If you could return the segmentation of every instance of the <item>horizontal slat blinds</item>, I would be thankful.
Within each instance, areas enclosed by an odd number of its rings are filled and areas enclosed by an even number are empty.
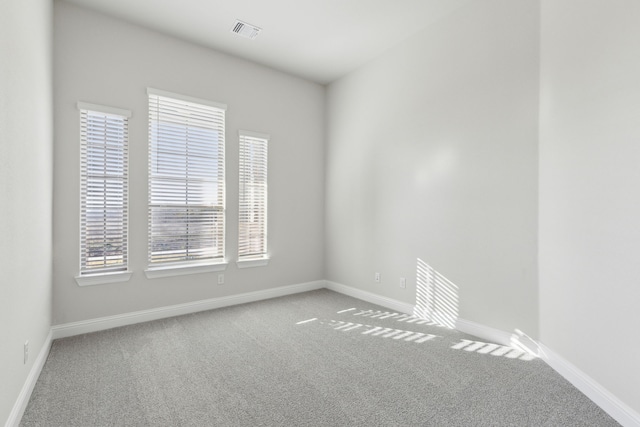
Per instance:
[[[96,111],[85,108],[88,104],[79,103],[81,124],[81,248],[80,275],[127,270],[128,232],[128,116]]]
[[[224,259],[224,210],[225,204],[224,155],[225,109],[217,106],[207,105],[169,96],[149,90],[149,262],[153,266],[172,263],[199,263]]]
[[[240,132],[239,145],[239,260],[266,258],[267,253],[267,161],[268,135],[262,135],[249,132]]]

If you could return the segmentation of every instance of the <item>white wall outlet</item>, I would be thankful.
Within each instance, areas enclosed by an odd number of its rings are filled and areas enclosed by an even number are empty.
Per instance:
[[[220,285],[224,284],[224,274],[219,274],[218,277],[217,281],[218,285]]]
[[[379,272],[376,272],[374,278],[375,282],[378,283],[381,281],[381,277]]]
[[[402,277],[400,279],[400,288],[406,288],[406,278]]]
[[[29,356],[29,342],[27,341],[26,340],[24,344],[23,355],[24,359],[23,360],[23,364],[26,364],[28,360]]]

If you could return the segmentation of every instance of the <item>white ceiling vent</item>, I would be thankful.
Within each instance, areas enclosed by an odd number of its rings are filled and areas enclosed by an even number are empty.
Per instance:
[[[231,31],[237,34],[250,39],[255,39],[261,30],[261,28],[255,26],[241,21],[237,19]]]

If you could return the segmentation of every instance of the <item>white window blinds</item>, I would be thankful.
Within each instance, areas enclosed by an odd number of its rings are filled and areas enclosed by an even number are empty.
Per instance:
[[[213,263],[224,260],[225,173],[224,165],[225,105],[148,88],[149,105],[149,265],[161,265],[171,263]]]
[[[239,138],[239,260],[244,260],[266,258],[267,254],[267,152],[269,136],[241,130]]]
[[[81,212],[80,275],[89,274],[104,273],[127,270],[128,232],[128,121],[129,111],[83,103],[77,103],[80,111],[81,133]]]

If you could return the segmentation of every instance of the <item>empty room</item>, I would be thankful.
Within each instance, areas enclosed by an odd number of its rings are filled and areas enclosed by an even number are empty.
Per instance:
[[[7,426],[395,426],[640,426],[640,261],[640,3],[634,0],[161,0],[0,0],[0,422]]]

